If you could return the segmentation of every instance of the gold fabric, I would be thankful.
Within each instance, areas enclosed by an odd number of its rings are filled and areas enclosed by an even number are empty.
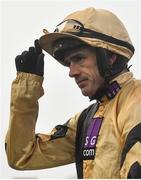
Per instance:
[[[10,123],[6,138],[6,142],[7,146],[6,150],[8,162],[11,167],[19,170],[38,169],[54,167],[75,162],[75,139],[77,123],[80,113],[77,114],[69,120],[66,136],[52,140],[50,140],[51,136],[56,131],[55,127],[50,134],[41,134],[35,135],[35,129],[38,113],[38,100],[43,94],[42,82],[43,78],[38,76],[26,73],[19,73],[14,81],[12,85],[11,100]],[[94,160],[84,160],[83,169],[84,178],[127,178],[128,171],[133,163],[137,160],[141,165],[141,144],[138,142],[132,147],[128,153],[121,169],[120,170],[121,154],[128,134],[137,124],[141,123],[141,81],[134,79],[132,73],[128,72],[115,78],[122,88],[112,100],[107,99],[107,97],[103,97],[102,101],[99,108],[94,117],[104,117],[98,138]]]
[[[114,14],[111,12],[104,9],[96,9],[92,7],[90,7],[73,13],[68,15],[64,20],[73,19],[79,21],[83,24],[85,28],[90,29],[99,33],[115,38],[115,39],[123,41],[132,45],[132,43],[128,33],[125,27],[118,17]],[[84,42],[89,45],[96,47],[101,47],[126,57],[129,59],[132,57],[133,53],[129,48],[113,43],[107,42],[106,40],[102,40],[97,37],[93,38],[83,37],[71,34],[69,29],[70,27],[66,25],[60,32],[56,32],[50,33],[49,32],[44,30],[45,34],[40,39],[40,44],[42,48],[52,56],[53,56],[53,44],[57,39],[64,38],[74,38]]]

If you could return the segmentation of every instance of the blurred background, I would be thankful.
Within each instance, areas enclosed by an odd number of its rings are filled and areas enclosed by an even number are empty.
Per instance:
[[[23,51],[28,49],[28,47],[33,45],[35,39],[40,38],[43,34],[42,29],[46,28],[50,32],[54,31],[56,25],[63,20],[65,16],[74,11],[86,8],[92,6],[96,8],[101,8],[109,10],[113,12],[121,19],[128,31],[135,48],[135,54],[130,63],[132,65],[131,70],[136,78],[141,79],[141,55],[140,51],[141,45],[141,0],[65,0],[52,0],[48,1],[36,0],[37,1],[28,0],[22,1],[4,0],[0,1],[1,29],[1,41],[0,46],[1,50],[0,67],[0,99],[0,153],[0,178],[13,178],[17,179],[28,178],[32,179],[45,178],[67,178],[73,179],[77,178],[75,168],[75,164],[50,169],[31,171],[17,171],[12,169],[8,166],[4,148],[4,141],[9,122],[10,96],[11,84],[16,75],[15,65],[14,61],[15,57]],[[64,123],[77,112],[81,111],[90,104],[88,97],[83,97],[80,91],[73,80],[68,77],[68,69],[57,63],[52,57],[45,53],[45,73],[43,86],[44,86],[45,95],[39,100],[40,108],[36,129],[36,132],[45,133],[49,132],[55,125]]]

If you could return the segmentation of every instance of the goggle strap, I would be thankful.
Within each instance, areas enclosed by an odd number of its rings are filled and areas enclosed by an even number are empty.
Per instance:
[[[98,32],[95,31],[84,27],[84,26],[80,21],[73,19],[67,19],[57,25],[55,31],[53,32],[59,32],[59,26],[63,24],[64,22],[68,22],[69,24],[69,22],[73,24],[72,29],[76,29],[78,31],[76,32],[65,32],[68,33],[79,36],[79,37],[83,37],[94,38],[109,42],[110,43],[125,47],[132,51],[134,53],[135,50],[133,46],[127,42],[120,40],[108,35]]]
[[[94,38],[109,42],[110,43],[122,46],[127,48],[133,52],[133,54],[135,50],[133,46],[127,42],[117,39],[111,36],[106,35],[102,33],[94,31],[84,28],[84,29],[80,31],[82,32],[69,32],[70,34],[77,35],[80,37],[83,37]],[[89,33],[84,33],[87,32]]]

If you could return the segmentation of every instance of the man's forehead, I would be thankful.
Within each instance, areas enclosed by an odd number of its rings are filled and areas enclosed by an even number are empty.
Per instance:
[[[92,47],[87,46],[83,46],[83,47],[76,48],[72,50],[67,51],[64,55],[64,58],[65,60],[70,59],[70,60],[80,55],[88,55],[91,51],[91,53],[95,53],[95,49]]]

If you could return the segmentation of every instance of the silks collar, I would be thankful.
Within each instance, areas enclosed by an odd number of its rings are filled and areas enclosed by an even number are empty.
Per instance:
[[[131,72],[128,72],[124,73],[118,76],[110,82],[105,84],[104,88],[100,90],[97,92],[96,93],[96,94],[91,97],[89,97],[90,101],[92,100],[96,100],[101,101],[104,96],[106,96],[109,100],[114,98],[116,95],[120,90],[124,83],[125,84],[130,79],[134,76],[133,75]]]
[[[108,99],[113,99],[119,91],[121,88],[117,81],[113,81],[113,82],[106,84],[104,88],[96,93],[94,96],[90,97],[90,100],[94,100],[95,99],[101,101],[102,98],[105,94]]]

